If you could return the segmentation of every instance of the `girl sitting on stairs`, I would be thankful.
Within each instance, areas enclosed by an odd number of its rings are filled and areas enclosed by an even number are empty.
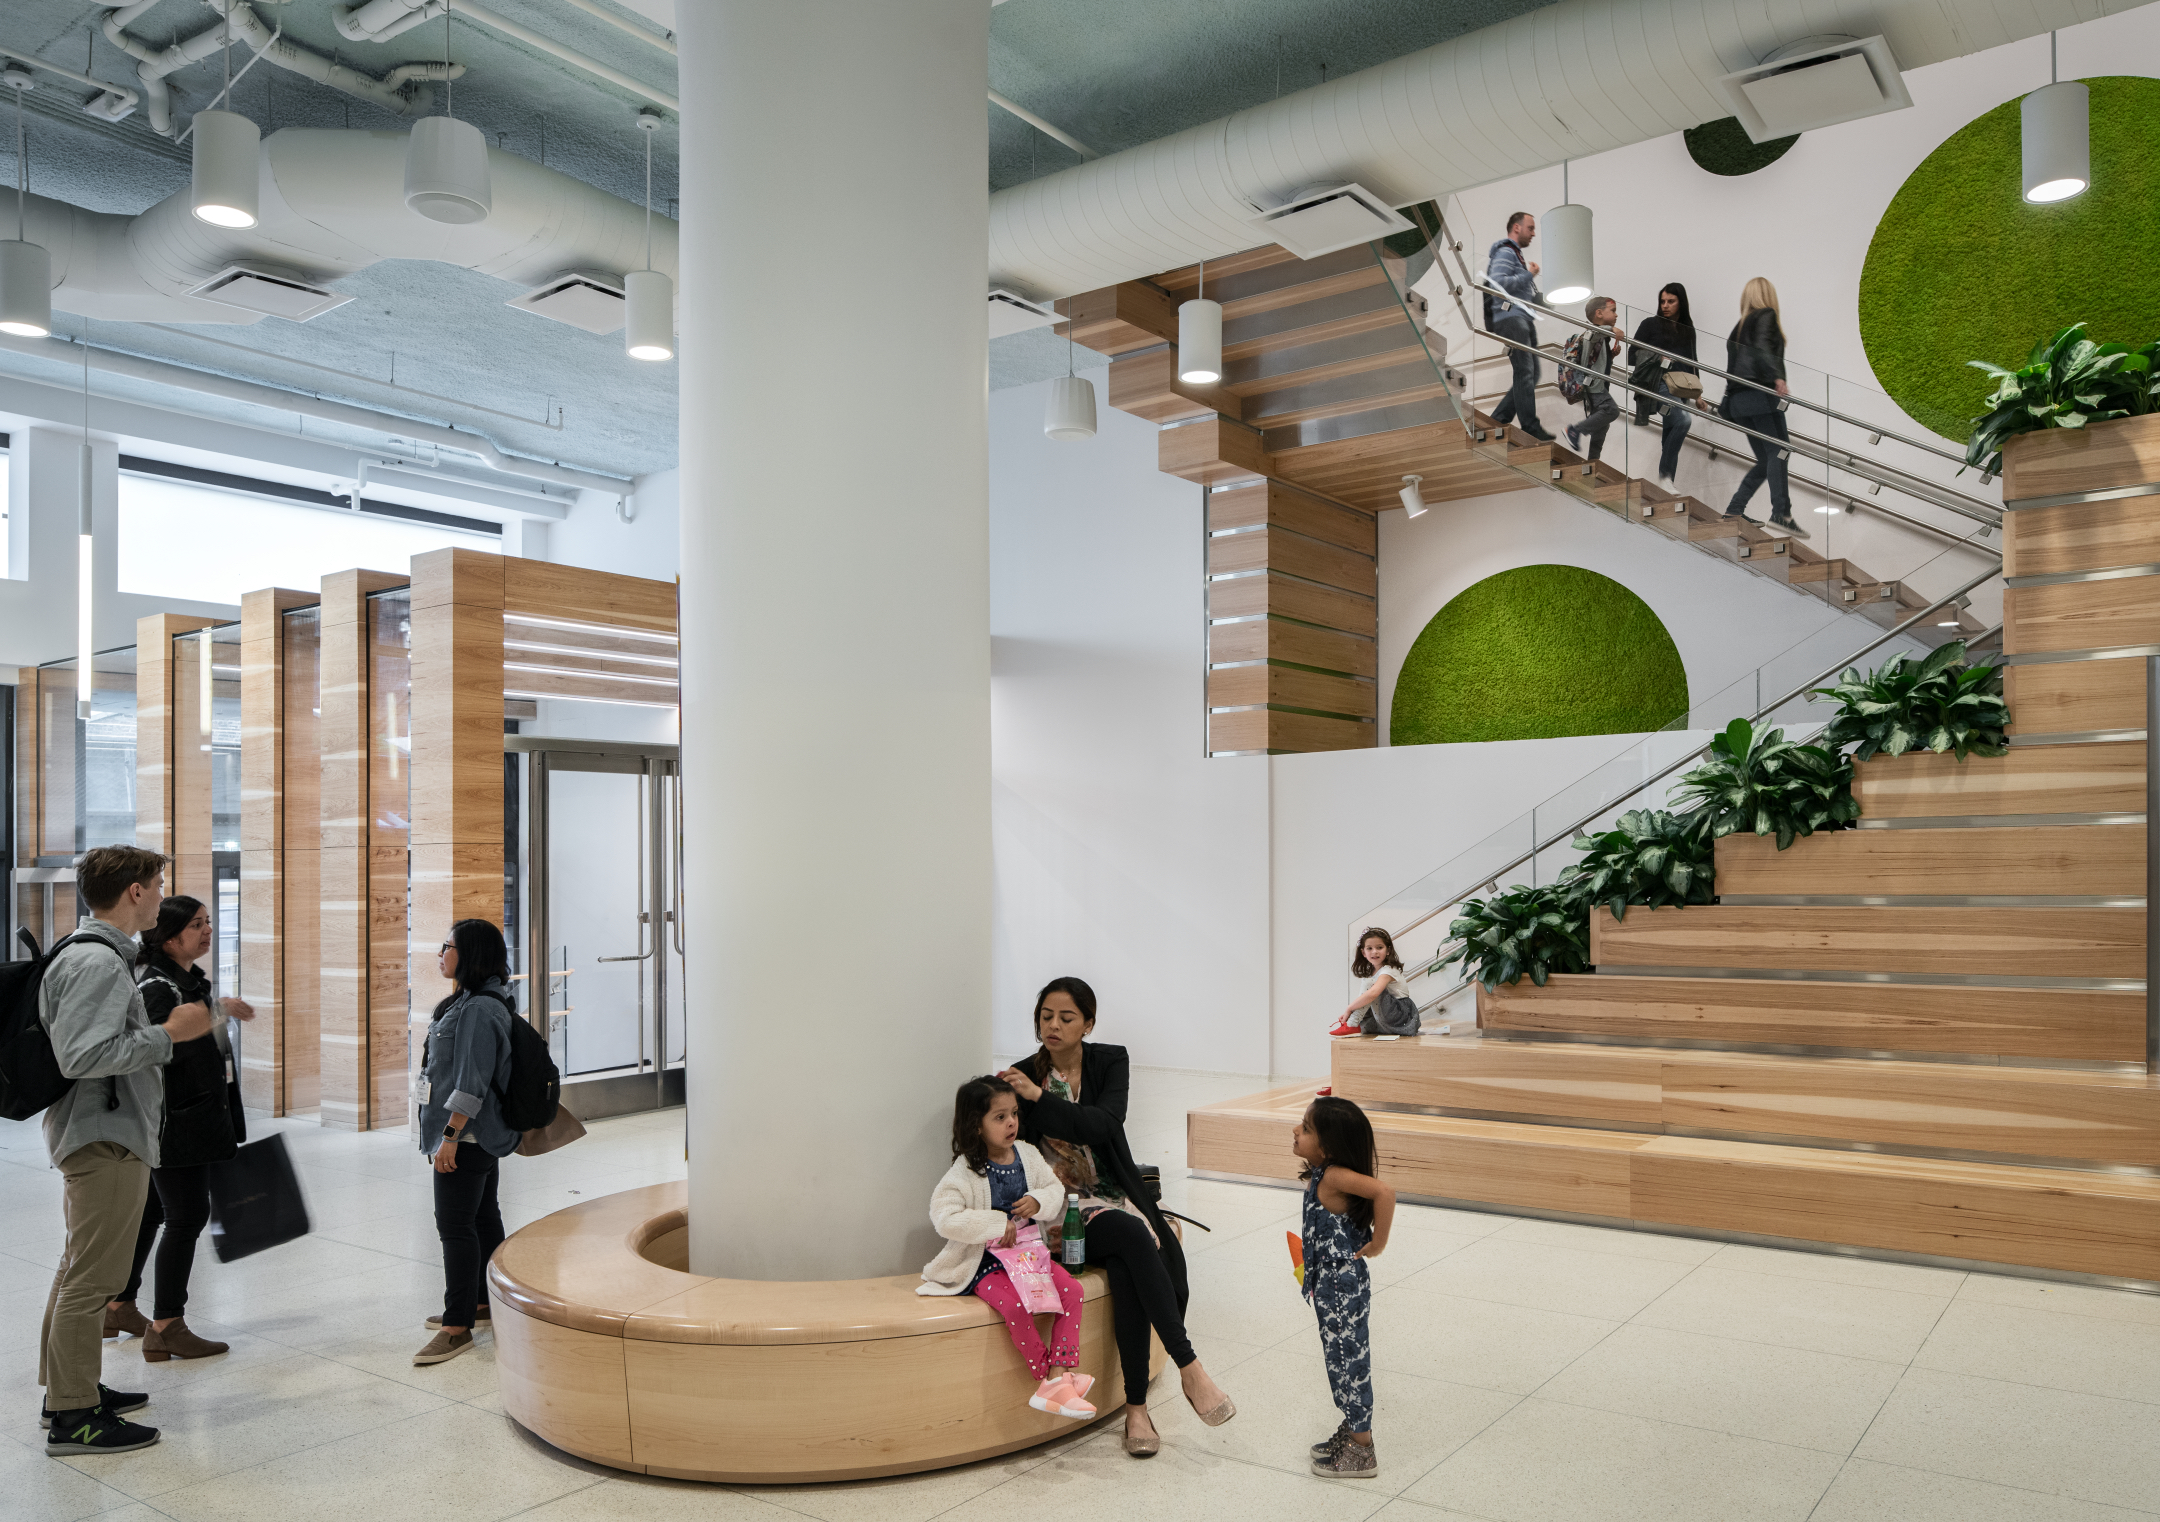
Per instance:
[[[1404,967],[1389,932],[1379,927],[1368,927],[1362,934],[1351,967],[1352,975],[1368,980],[1362,992],[1351,1001],[1329,1034],[1332,1038],[1359,1035],[1415,1035],[1421,1024],[1415,1001],[1407,994]]]

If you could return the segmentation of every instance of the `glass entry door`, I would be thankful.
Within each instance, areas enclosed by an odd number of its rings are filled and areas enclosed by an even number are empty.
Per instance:
[[[679,862],[681,815],[677,752],[671,747],[509,735],[504,743],[516,770],[523,837],[517,850],[519,923],[514,926],[524,1010],[547,1010],[547,1034],[564,1079],[564,1103],[586,1119],[680,1104],[685,1043],[680,1011],[683,984]]]

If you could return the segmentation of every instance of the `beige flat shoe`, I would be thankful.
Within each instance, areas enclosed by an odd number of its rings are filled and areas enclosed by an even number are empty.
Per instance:
[[[1129,1432],[1123,1438],[1124,1450],[1130,1456],[1138,1458],[1149,1458],[1158,1454],[1161,1447],[1161,1440],[1158,1433],[1139,1437]]]
[[[1231,1398],[1226,1394],[1214,1408],[1203,1412],[1194,1404],[1194,1408],[1202,1423],[1210,1427],[1219,1427],[1236,1415],[1236,1409]],[[1188,1396],[1188,1404],[1192,1403]]]

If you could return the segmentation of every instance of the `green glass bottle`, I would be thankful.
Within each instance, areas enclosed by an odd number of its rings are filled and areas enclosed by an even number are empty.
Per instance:
[[[1067,1269],[1080,1267],[1085,1262],[1085,1223],[1080,1211],[1077,1195],[1069,1195],[1062,1228],[1062,1262]]]

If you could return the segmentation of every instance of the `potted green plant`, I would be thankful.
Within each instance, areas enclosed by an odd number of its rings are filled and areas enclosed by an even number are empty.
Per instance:
[[[1782,729],[1758,731],[1745,718],[1737,718],[1710,742],[1704,764],[1685,774],[1673,792],[1675,801],[1692,801],[1713,841],[1742,830],[1776,836],[1778,850],[1788,849],[1797,837],[1849,825],[1860,813],[1852,792],[1852,759],[1824,747],[1788,741]]]
[[[1526,974],[1541,988],[1553,973],[1580,973],[1589,969],[1586,912],[1579,894],[1557,883],[1536,887],[1515,886],[1489,899],[1469,899],[1449,927],[1449,939],[1461,941],[1461,948],[1434,965],[1463,962],[1466,975],[1491,991],[1503,984],[1515,984]]]
[[[1706,828],[1706,815],[1699,811],[1681,815],[1659,810],[1636,810],[1620,815],[1613,828],[1593,834],[1578,834],[1571,843],[1585,856],[1560,876],[1559,884],[1574,894],[1582,906],[1586,925],[1588,913],[1600,904],[1609,908],[1616,920],[1623,920],[1629,907],[1639,905],[1652,908],[1710,903],[1714,886],[1714,839]]]
[[[1997,384],[1987,403],[1988,411],[1974,421],[1965,462],[1991,474],[2000,472],[2003,442],[2017,434],[2056,428],[2081,428],[2097,422],[2160,410],[2160,340],[2137,349],[2121,343],[2097,343],[2085,336],[2085,323],[2079,322],[2036,345],[2024,365],[2012,370],[1979,359],[1967,363],[1993,377]]]
[[[1961,762],[1970,755],[1997,756],[2006,753],[2009,712],[2003,698],[2002,667],[1992,664],[1965,664],[1965,643],[1956,640],[1938,648],[1920,662],[1900,654],[1864,677],[1850,667],[1837,684],[1812,693],[1837,701],[1840,710],[1818,738],[1819,745],[1835,750],[1854,745],[1854,760],[1864,762],[1878,755],[1896,757],[1918,747],[1933,752],[1953,752]]]

